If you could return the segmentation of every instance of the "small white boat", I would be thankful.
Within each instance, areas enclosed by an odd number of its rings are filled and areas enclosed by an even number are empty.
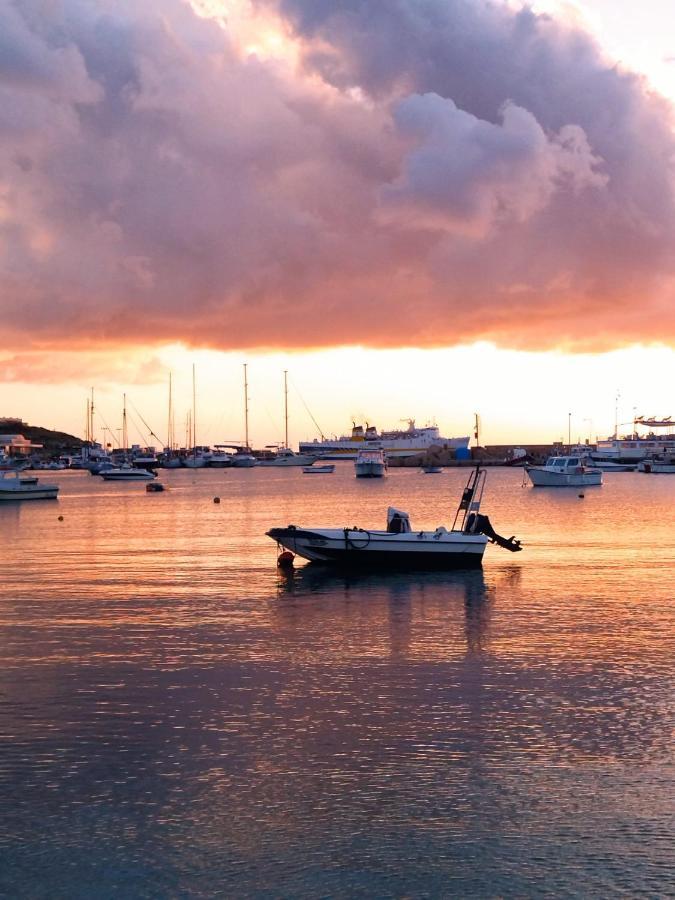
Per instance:
[[[558,456],[549,458],[544,466],[526,466],[526,470],[533,486],[562,487],[577,487],[597,485],[602,485],[603,471],[591,469],[584,465],[582,459],[577,456]]]
[[[40,484],[39,479],[34,477],[22,478],[19,472],[1,472],[0,477],[0,501],[51,499],[56,499],[60,486],[53,484]]]
[[[232,454],[223,449],[222,445],[215,445],[215,450],[213,450],[207,460],[207,467],[212,468],[228,468],[232,466]]]
[[[309,467],[317,459],[316,455],[307,453],[301,454],[295,452],[291,449],[286,447],[281,447],[273,452],[267,457],[258,458],[257,464],[262,467]]]
[[[335,465],[331,464],[323,465],[303,466],[303,474],[328,474],[333,473],[335,469]]]
[[[375,530],[352,527],[304,527],[292,525],[270,529],[266,534],[286,550],[279,556],[279,566],[292,564],[294,553],[313,562],[329,563],[358,569],[391,569],[443,570],[480,567],[488,540],[514,552],[521,551],[522,545],[512,537],[505,539],[495,532],[486,516],[479,513],[486,476],[485,470],[477,468],[471,474],[464,490],[451,529],[440,526],[433,531],[413,531],[408,514],[392,507],[388,509],[386,530]]]
[[[355,474],[357,478],[381,478],[386,474],[387,466],[384,450],[379,447],[360,450],[355,461]]]
[[[650,474],[675,474],[675,455],[671,456],[651,457],[640,462],[637,467],[639,472]]]
[[[439,474],[443,472],[442,466],[432,465],[424,465],[422,468],[422,472],[425,474]]]
[[[584,460],[584,463],[588,468],[598,470],[605,472],[622,472],[635,471],[636,467],[636,463],[622,463],[606,460],[596,460],[591,456]]]
[[[107,481],[148,481],[158,477],[155,472],[142,469],[136,468],[128,464],[125,464],[117,468],[105,470],[100,473],[102,478]]]

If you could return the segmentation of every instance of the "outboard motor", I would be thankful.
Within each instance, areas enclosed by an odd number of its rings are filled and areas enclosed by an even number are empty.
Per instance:
[[[403,533],[408,533],[412,531],[408,513],[390,506],[387,511],[387,532],[396,534]]]

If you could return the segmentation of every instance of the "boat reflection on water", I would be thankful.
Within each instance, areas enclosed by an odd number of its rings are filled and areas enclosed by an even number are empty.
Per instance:
[[[373,616],[383,601],[387,604],[386,613],[389,624],[390,656],[405,657],[410,652],[411,634],[418,616],[423,622],[426,630],[434,620],[438,622],[438,637],[448,624],[457,621],[460,605],[464,606],[464,629],[468,654],[479,653],[487,648],[491,607],[496,587],[487,583],[482,569],[450,572],[406,573],[367,573],[340,571],[311,563],[296,569],[279,572],[278,599],[286,602],[286,611],[290,614],[289,606],[307,616],[310,601],[325,600],[332,608],[324,612],[327,620],[335,616],[334,603],[338,601],[352,609],[357,603]]]

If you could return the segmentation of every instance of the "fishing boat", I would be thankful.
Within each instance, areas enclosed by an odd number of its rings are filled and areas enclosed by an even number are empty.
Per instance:
[[[601,470],[592,469],[584,465],[582,457],[576,456],[557,456],[549,458],[544,466],[525,466],[526,470],[533,486],[558,487],[577,487],[597,485],[602,485],[603,475]]]
[[[0,501],[14,501],[48,499],[56,499],[60,486],[53,484],[40,484],[37,477],[22,477],[18,471],[2,471],[0,475]]]
[[[326,465],[317,465],[303,466],[302,470],[304,474],[330,474],[334,472],[335,468],[335,464],[328,464]]]
[[[371,448],[369,449],[363,449],[359,452],[355,461],[355,474],[357,478],[381,478],[386,474],[387,466],[383,448]]]
[[[474,568],[480,566],[487,543],[493,542],[513,552],[522,550],[521,543],[513,537],[505,538],[495,532],[487,516],[481,514],[480,509],[486,478],[486,471],[477,467],[471,474],[461,497],[451,529],[440,526],[433,531],[413,531],[408,513],[391,506],[387,512],[387,526],[384,531],[352,527],[297,526],[275,527],[265,533],[283,549],[279,558],[279,565],[290,565],[295,555],[311,561],[362,569],[417,569],[421,570]]]
[[[124,464],[116,468],[108,469],[101,472],[100,475],[106,481],[147,481],[157,477],[157,473],[152,471],[136,468],[129,464]]]

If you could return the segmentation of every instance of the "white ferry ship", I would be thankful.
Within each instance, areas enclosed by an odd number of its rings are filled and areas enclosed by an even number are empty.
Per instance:
[[[326,459],[356,459],[358,451],[369,448],[383,449],[388,457],[404,457],[426,452],[433,445],[443,448],[467,449],[470,441],[470,436],[448,438],[440,436],[439,430],[437,426],[416,427],[414,420],[409,419],[407,429],[378,432],[375,426],[353,424],[351,435],[346,435],[331,440],[317,439],[299,444],[299,452],[303,454],[310,453]]]
[[[599,440],[595,449],[590,454],[592,460],[596,462],[637,463],[651,456],[666,453],[675,453],[675,424],[670,417],[659,419],[653,417],[647,418],[641,416],[636,418],[633,423],[633,434],[628,436],[614,436],[604,440]],[[638,426],[650,429],[648,434],[644,436],[637,433]],[[656,433],[653,429],[668,429],[666,434]]]

